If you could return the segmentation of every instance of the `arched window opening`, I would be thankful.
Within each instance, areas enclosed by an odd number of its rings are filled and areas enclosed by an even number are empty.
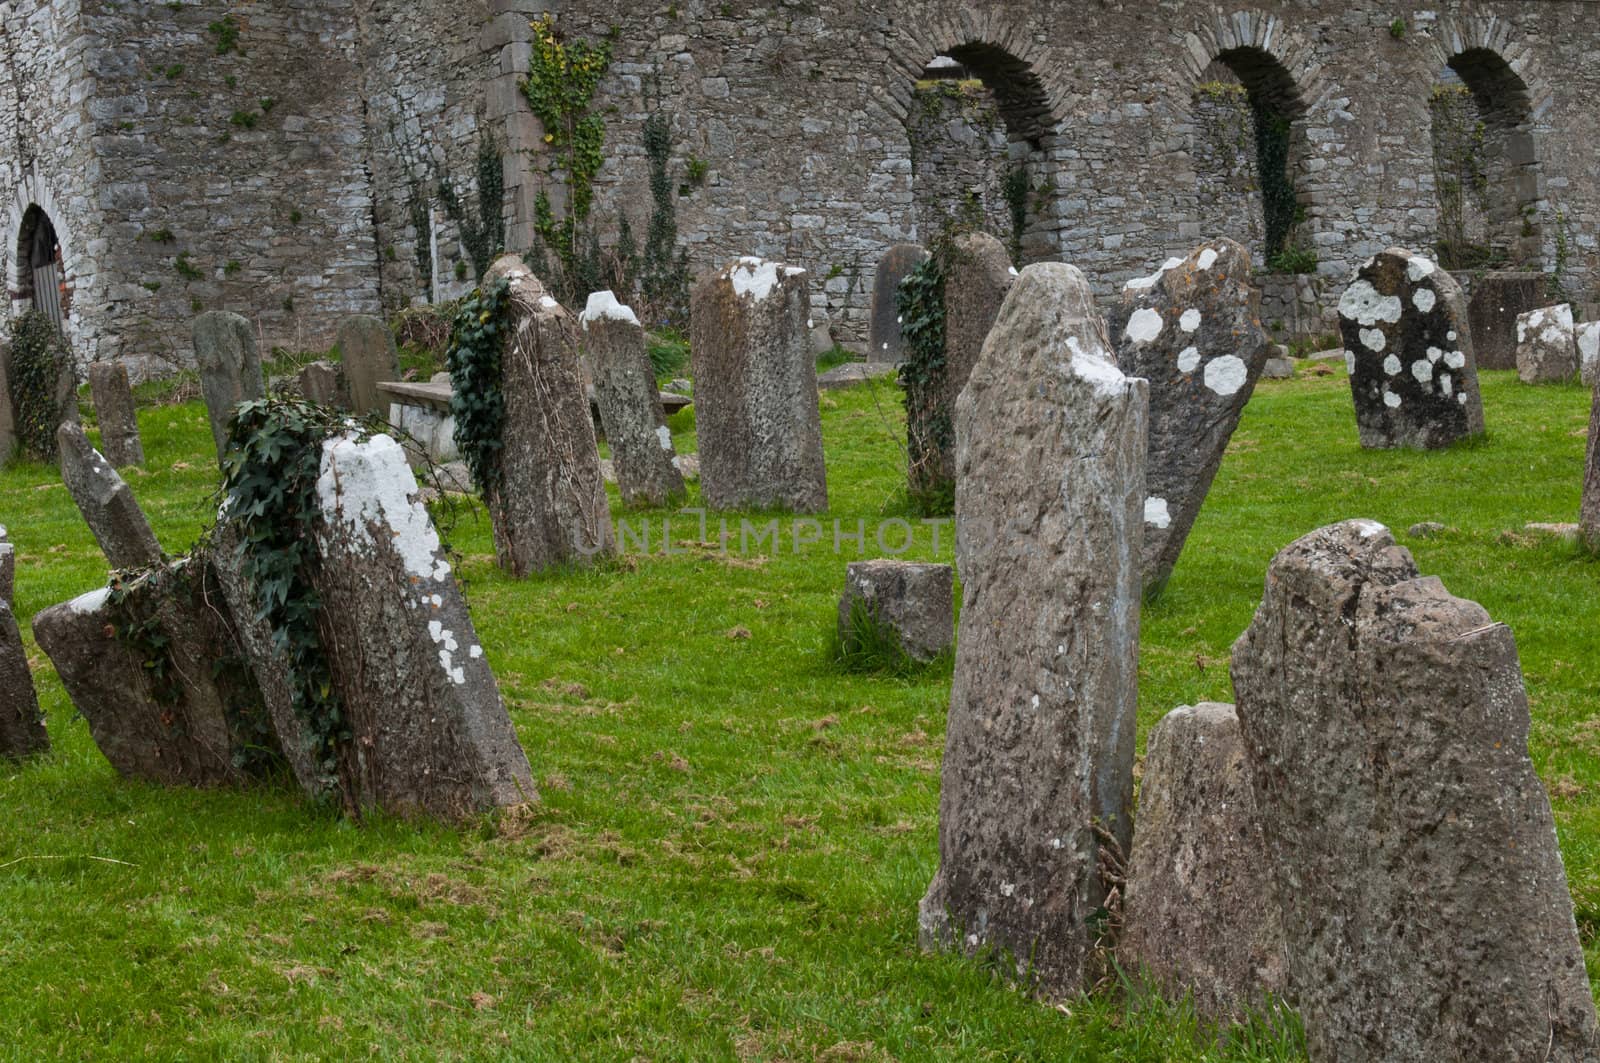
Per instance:
[[[67,288],[61,248],[54,224],[40,207],[33,205],[26,211],[17,239],[18,274],[21,286],[21,297],[52,320],[58,331],[64,334],[66,317],[70,310],[70,293]]]

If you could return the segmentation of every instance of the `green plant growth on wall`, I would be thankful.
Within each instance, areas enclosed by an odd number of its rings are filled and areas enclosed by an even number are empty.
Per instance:
[[[1033,190],[1030,184],[1026,166],[1019,163],[1008,169],[1002,180],[1002,193],[1007,204],[1011,220],[1010,251],[1012,263],[1020,266],[1023,260],[1022,253],[1023,236],[1028,225],[1029,203]]]
[[[642,294],[652,320],[677,328],[686,328],[688,323],[690,282],[687,250],[679,248],[674,186],[669,171],[673,144],[670,116],[658,106],[646,119],[643,126],[643,143],[649,163],[652,210],[639,272]]]
[[[502,277],[485,288],[480,288],[461,300],[455,314],[446,358],[453,389],[450,409],[455,422],[454,439],[483,501],[493,507],[501,486],[500,458],[503,443],[504,403],[502,384],[502,357],[508,330],[508,282]]]
[[[1470,91],[1464,84],[1435,84],[1429,100],[1437,204],[1439,213],[1436,249],[1441,266],[1455,271],[1498,267],[1509,262],[1509,249],[1493,246],[1483,221],[1489,210],[1489,184],[1485,167],[1486,127],[1479,117]]]
[[[420,294],[427,298],[432,299],[432,283],[434,271],[430,211],[426,193],[420,183],[412,182],[407,201],[407,208],[414,235],[414,257],[418,280],[422,289]]]
[[[1289,166],[1292,129],[1290,121],[1269,102],[1251,93],[1251,101],[1257,160],[1257,173],[1261,192],[1264,226],[1264,257],[1270,269],[1283,272],[1307,272],[1302,268],[1308,260],[1293,243],[1294,230],[1302,216]],[[1309,261],[1314,269],[1315,259],[1313,254]]]
[[[25,454],[43,461],[54,461],[57,452],[55,432],[70,412],[75,395],[71,352],[50,318],[39,310],[28,310],[12,320],[10,336],[9,381],[19,445]]]
[[[493,136],[486,132],[480,137],[476,161],[477,209],[475,214],[467,209],[447,176],[441,176],[438,182],[440,200],[446,212],[457,225],[477,276],[482,276],[504,248],[505,236],[503,158],[501,149]],[[433,272],[429,250],[429,276]],[[426,232],[426,215],[420,232]]]
[[[945,276],[949,242],[944,236],[935,242],[930,255],[900,282],[896,299],[907,355],[898,372],[907,412],[908,481],[911,506],[922,516],[942,516],[953,512],[954,485],[942,479],[939,456],[948,451],[954,440],[954,428],[946,406],[946,357]]]
[[[240,25],[230,13],[208,25],[208,31],[216,37],[215,53],[220,56],[232,53],[241,53],[238,44],[240,32]]]

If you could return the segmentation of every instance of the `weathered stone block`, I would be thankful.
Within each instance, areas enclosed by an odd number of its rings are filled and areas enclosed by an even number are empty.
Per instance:
[[[229,423],[235,408],[240,402],[262,398],[266,390],[254,333],[249,322],[239,315],[221,310],[200,314],[193,322],[193,340],[202,393],[206,403],[219,460],[226,451]]]
[[[0,602],[0,758],[19,759],[48,751],[49,742],[28,663],[27,655],[16,620],[10,609],[9,588]]]
[[[1089,284],[1075,267],[1042,263],[1026,269],[1010,292],[957,407],[957,562],[964,590],[940,798],[940,867],[919,909],[922,942],[975,952],[992,946],[1013,958],[1017,975],[1034,977],[1042,991],[1068,994],[1093,982],[1096,939],[1091,919],[1109,892],[1100,868],[1101,830],[1125,850],[1130,842],[1146,441],[1147,385],[1118,371]]]
[[[808,337],[809,285],[805,270],[746,256],[697,285],[691,296],[692,357],[702,492],[705,503],[713,509],[779,508],[808,513],[827,509],[827,491],[815,366]]]
[[[930,662],[951,648],[954,642],[953,569],[946,565],[883,559],[849,563],[847,567],[846,586],[838,607],[838,632],[845,650],[856,649],[858,613],[881,633],[893,636],[907,657],[920,662]]]
[[[105,457],[114,468],[143,465],[144,456],[134,401],[125,366],[118,362],[96,362],[89,367],[89,379]]]
[[[1517,365],[1517,321],[1521,315],[1546,304],[1547,278],[1542,272],[1489,272],[1474,281],[1468,313],[1476,363],[1481,369],[1515,369]]]
[[[1252,266],[1249,251],[1231,240],[1219,240],[1195,249],[1186,259],[1171,259],[1153,276],[1130,282],[1108,321],[1122,372],[1150,381],[1149,438],[1143,558],[1145,592],[1158,592],[1167,582],[1222,461],[1227,445],[1273,348],[1259,318],[1260,295],[1251,283]]]
[[[903,360],[905,347],[897,298],[900,282],[929,256],[925,247],[914,244],[899,244],[890,247],[878,261],[871,298],[869,330],[869,361],[894,363]]]
[[[1576,331],[1570,304],[1539,308],[1519,316],[1517,323],[1516,367],[1520,381],[1527,384],[1570,381],[1579,377],[1579,360]]]
[[[1175,709],[1159,722],[1148,739],[1124,907],[1124,929],[1117,949],[1124,968],[1145,968],[1173,999],[1191,992],[1198,1012],[1212,1020],[1236,1019],[1284,991],[1286,958],[1279,911],[1265,863],[1265,845],[1256,816],[1254,792],[1234,705],[1206,703]]]
[[[1361,446],[1368,448],[1440,449],[1461,439],[1483,434],[1484,424],[1473,346],[1461,290],[1453,278],[1424,256],[1393,247],[1369,260],[1340,299],[1340,320]]]
[[[1314,1061],[1593,1060],[1597,1051],[1595,1013],[1548,799],[1528,756],[1529,711],[1512,633],[1475,603],[1452,597],[1436,578],[1420,578],[1411,556],[1379,523],[1351,520],[1314,532],[1282,550],[1269,567],[1264,597],[1251,625],[1233,648],[1232,675],[1267,857],[1283,918],[1291,999],[1303,1018]]]
[[[644,332],[632,310],[618,303],[611,291],[591,294],[581,319],[583,348],[624,503],[663,506],[682,499],[686,493],[683,478],[674,463],[675,452],[647,349]]]
[[[136,569],[158,563],[163,555],[160,545],[128,486],[100,453],[92,447],[80,425],[64,424],[57,431],[58,456],[65,485],[113,569]]]
[[[400,378],[399,356],[393,334],[383,320],[367,315],[355,315],[342,320],[336,337],[351,409],[358,417],[384,409],[377,387],[379,383],[395,381]]]

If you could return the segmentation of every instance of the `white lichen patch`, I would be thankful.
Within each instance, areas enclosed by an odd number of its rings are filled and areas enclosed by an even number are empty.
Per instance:
[[[1429,347],[1425,353],[1429,361],[1436,363],[1443,357],[1444,353],[1440,348],[1434,347]]]
[[[1439,384],[1442,394],[1447,398],[1452,395],[1454,384],[1452,376],[1448,373],[1442,373],[1439,378]]]
[[[1393,324],[1400,320],[1403,308],[1399,296],[1383,296],[1367,280],[1357,280],[1348,287],[1341,297],[1339,307],[1340,315],[1363,326],[1370,327],[1380,322]]]
[[[1380,522],[1364,519],[1358,519],[1353,522],[1358,529],[1362,538],[1370,538],[1376,535],[1388,533],[1388,528]]]
[[[1414,283],[1420,282],[1434,273],[1437,267],[1433,261],[1421,255],[1412,255],[1407,261],[1407,276]]]
[[[1167,501],[1161,498],[1152,497],[1146,499],[1144,507],[1144,522],[1164,530],[1170,526],[1171,518]]]
[[[1414,362],[1411,367],[1412,376],[1420,383],[1426,385],[1431,382],[1433,374],[1433,363],[1425,358]]]
[[[1396,376],[1402,371],[1402,363],[1398,356],[1391,354],[1385,358],[1383,365],[1384,372],[1388,376]]]
[[[665,425],[657,426],[656,433],[658,441],[662,449],[670,453],[674,450],[670,431]]]
[[[1462,351],[1458,350],[1447,353],[1444,358],[1445,364],[1450,368],[1459,370],[1465,366],[1466,360],[1466,354]]]
[[[1380,353],[1385,350],[1387,343],[1385,334],[1381,329],[1373,328],[1362,328],[1359,333],[1359,339],[1364,346],[1376,353]]]
[[[1169,259],[1153,274],[1147,277],[1132,279],[1125,283],[1124,291],[1143,291],[1151,289],[1156,286],[1167,272],[1183,263],[1183,259],[1174,257]]]
[[[103,607],[109,596],[109,587],[103,587],[76,597],[67,605],[74,614],[83,615],[97,612]]]
[[[1417,310],[1423,313],[1430,313],[1436,304],[1436,294],[1430,288],[1418,288],[1413,294],[1413,303]]]
[[[1345,360],[1348,375],[1354,375],[1356,364],[1356,357],[1354,352],[1347,349],[1345,352]]]
[[[1180,318],[1179,325],[1185,333],[1193,333],[1199,328],[1202,321],[1201,311],[1192,308],[1185,311]]]
[[[1142,308],[1135,311],[1130,317],[1125,328],[1125,333],[1128,339],[1137,344],[1148,344],[1160,335],[1164,327],[1164,322],[1159,312],[1150,308]]]
[[[1205,367],[1203,378],[1206,386],[1220,396],[1231,396],[1243,388],[1248,379],[1248,367],[1242,359],[1233,355],[1224,355],[1210,361]]]
[[[1177,360],[1177,367],[1179,371],[1186,374],[1191,373],[1199,366],[1201,358],[1200,353],[1197,347],[1189,346],[1179,353]]]
[[[641,324],[632,309],[618,301],[612,291],[604,290],[589,295],[585,309],[578,320],[586,331],[591,322],[602,320],[626,322],[637,327]]]
[[[1401,396],[1389,389],[1385,387],[1383,398],[1385,405],[1392,409],[1400,407],[1402,403]]]
[[[544,311],[553,311],[559,308],[560,305],[558,301],[549,295],[543,295],[539,301],[539,308]]]
[[[1094,387],[1096,394],[1107,397],[1122,395],[1127,388],[1127,379],[1115,363],[1096,342],[1086,348],[1076,336],[1068,336],[1066,342],[1072,358],[1069,364],[1071,373]]]
[[[1197,261],[1196,266],[1197,270],[1208,270],[1211,266],[1215,264],[1219,256],[1217,252],[1210,248],[1206,248],[1201,253]]]
[[[768,261],[752,256],[744,256],[729,270],[729,277],[736,295],[750,297],[756,304],[764,301],[778,284],[778,263]],[[796,267],[787,267],[784,276],[792,276]]]
[[[362,443],[351,434],[325,440],[317,489],[323,517],[330,529],[345,536],[353,547],[375,547],[373,527],[384,529],[386,538],[408,574],[423,579],[442,580],[452,571],[442,556],[440,540],[426,509],[417,498],[417,486],[400,443],[381,433]]]

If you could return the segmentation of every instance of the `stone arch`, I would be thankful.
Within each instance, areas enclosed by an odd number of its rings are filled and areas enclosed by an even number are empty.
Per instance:
[[[8,210],[5,247],[7,293],[11,304],[29,307],[34,305],[34,282],[30,264],[30,255],[35,237],[41,223],[48,224],[54,231],[55,240],[59,247],[61,276],[69,282],[77,275],[78,262],[74,243],[64,218],[48,185],[29,174],[15,190]],[[64,318],[71,308],[62,306]]]
[[[1430,103],[1440,215],[1439,251],[1453,269],[1489,265],[1539,267],[1544,256],[1543,193],[1539,121],[1550,105],[1551,93],[1531,51],[1510,38],[1510,25],[1499,19],[1442,20],[1431,38],[1431,57],[1440,76],[1432,88]],[[1444,93],[1459,84],[1478,123],[1471,148],[1475,160],[1452,159],[1439,124],[1450,102]],[[1460,185],[1475,178],[1481,198],[1474,223],[1460,221],[1460,213],[1472,214],[1472,203]],[[1468,204],[1451,203],[1452,194]],[[1446,172],[1464,167],[1465,173]]]

